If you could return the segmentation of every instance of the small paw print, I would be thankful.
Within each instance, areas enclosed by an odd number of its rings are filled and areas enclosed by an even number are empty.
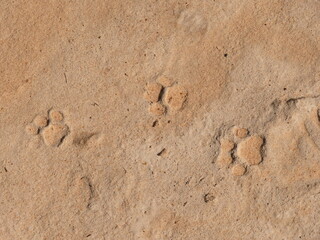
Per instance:
[[[261,149],[263,145],[264,141],[262,137],[257,135],[248,136],[248,130],[244,128],[234,127],[232,130],[232,134],[220,140],[220,151],[218,156],[216,162],[219,168],[231,168],[231,173],[235,176],[241,176],[245,174],[248,170],[251,165],[256,165],[260,164],[262,160]]]
[[[36,116],[31,123],[26,126],[26,132],[31,135],[40,135],[42,138],[44,143],[48,146],[56,147],[60,146],[63,140],[66,136],[68,134],[69,130],[68,126],[63,122],[64,118],[63,114],[59,111],[55,110],[50,110],[48,114],[50,116],[38,115]]]
[[[188,93],[186,89],[182,86],[173,82],[171,79],[164,76],[160,76],[156,82],[151,82],[146,85],[144,94],[143,95],[144,99],[149,102],[150,106],[149,107],[149,111],[152,115],[159,116],[166,114],[169,110],[172,112],[176,112],[182,109],[185,102],[187,98]]]

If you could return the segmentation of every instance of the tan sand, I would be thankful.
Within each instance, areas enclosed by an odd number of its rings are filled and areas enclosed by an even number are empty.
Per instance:
[[[320,97],[320,2],[309,0],[236,0],[167,1],[153,0],[70,0],[0,0],[0,236],[0,240],[266,240],[320,240],[320,234]]]

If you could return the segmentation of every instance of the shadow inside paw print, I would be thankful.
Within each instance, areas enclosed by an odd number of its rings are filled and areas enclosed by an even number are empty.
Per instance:
[[[33,122],[26,126],[26,132],[31,135],[41,135],[42,138],[44,143],[48,146],[56,147],[60,146],[63,141],[63,140],[67,135],[69,132],[69,128],[64,122],[64,118],[63,114],[59,111],[54,110],[50,110],[49,113],[49,117],[41,115],[36,116],[33,121]]]

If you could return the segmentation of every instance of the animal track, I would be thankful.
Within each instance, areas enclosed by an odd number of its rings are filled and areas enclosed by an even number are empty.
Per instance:
[[[145,91],[143,95],[144,99],[149,102],[150,106],[149,107],[149,113],[156,116],[160,116],[166,114],[169,110],[172,112],[176,112],[182,109],[185,102],[187,98],[188,93],[186,89],[182,86],[178,84],[173,82],[172,79],[168,78],[165,76],[160,76],[156,82],[152,82],[147,84]]]
[[[320,96],[312,96],[310,97],[300,97],[295,99],[291,99],[281,102],[282,108],[279,110],[278,115],[283,114],[284,118],[279,118],[275,124],[268,130],[266,135],[268,143],[268,147],[266,150],[266,155],[268,159],[267,165],[270,171],[280,184],[286,186],[298,184],[311,184],[319,181],[320,177],[320,163],[319,159],[320,147],[320,120],[319,116],[320,102]],[[290,103],[290,111],[287,110],[288,103]]]
[[[68,134],[69,130],[68,126],[63,122],[64,118],[63,114],[59,111],[53,110],[49,110],[48,113],[49,117],[41,115],[37,115],[33,120],[32,123],[28,124],[25,129],[28,134],[33,135],[41,135],[42,138],[44,143],[48,146],[57,147],[61,144],[66,135]]]
[[[186,10],[181,13],[177,22],[177,26],[179,31],[182,36],[184,36],[184,40],[188,42],[197,42],[202,39],[202,38],[205,34],[206,33],[208,28],[208,24],[207,21],[203,15],[197,12],[190,10]]]
[[[259,135],[248,136],[248,130],[244,128],[234,127],[232,130],[232,136],[233,140],[226,138],[222,138],[220,141],[220,151],[216,161],[218,167],[223,168],[228,168],[232,165],[231,171],[234,176],[241,176],[245,174],[248,169],[250,165],[258,165],[262,161],[261,150],[264,141],[262,137],[258,136]]]

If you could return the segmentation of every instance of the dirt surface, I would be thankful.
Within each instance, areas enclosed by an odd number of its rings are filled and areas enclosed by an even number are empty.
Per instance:
[[[48,0],[0,0],[0,240],[240,240],[320,240],[320,234],[320,18],[320,2],[309,0],[211,0],[207,1],[111,0]]]

